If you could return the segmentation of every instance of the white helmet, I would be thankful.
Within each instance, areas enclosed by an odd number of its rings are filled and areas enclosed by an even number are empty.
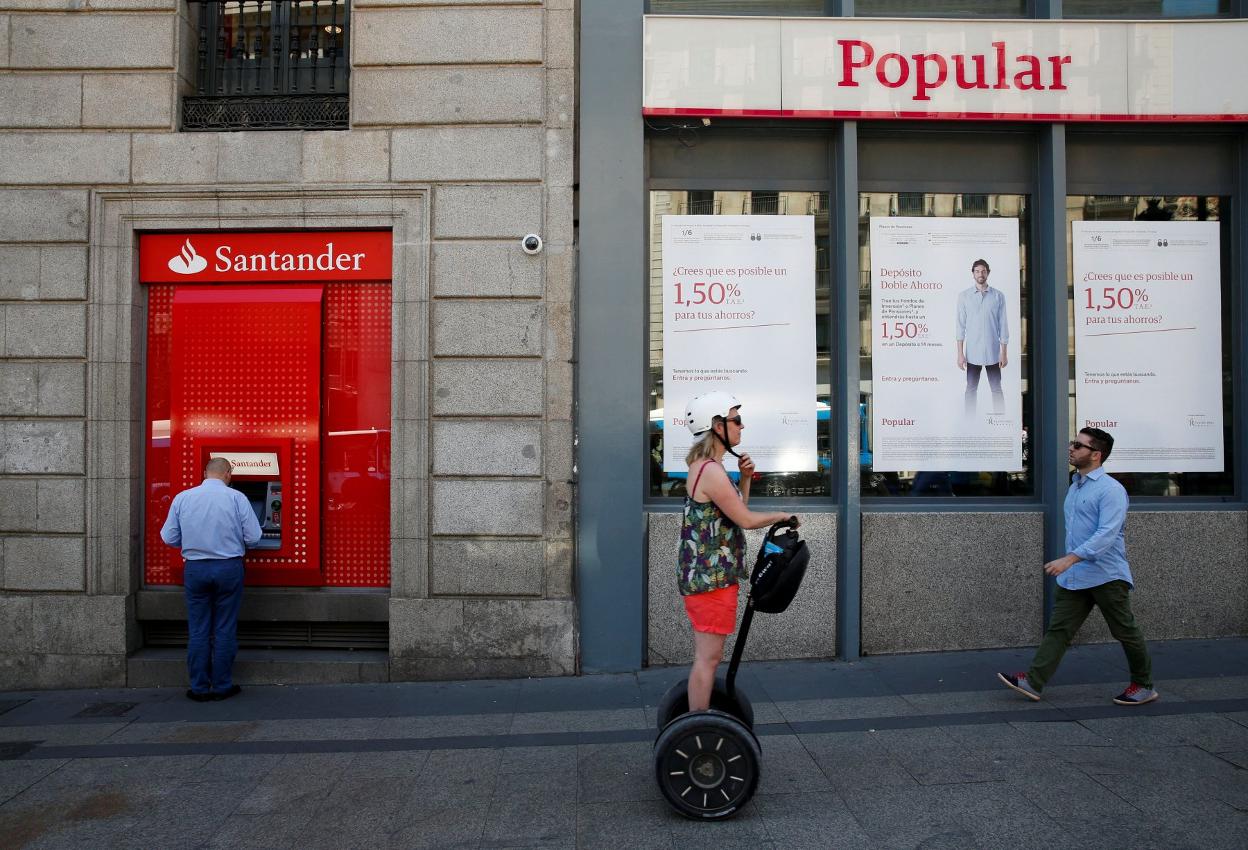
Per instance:
[[[687,426],[694,436],[698,436],[710,430],[713,422],[713,418],[717,416],[727,418],[731,409],[737,407],[741,407],[741,403],[732,395],[723,391],[714,391],[693,398],[686,405],[685,417]]]

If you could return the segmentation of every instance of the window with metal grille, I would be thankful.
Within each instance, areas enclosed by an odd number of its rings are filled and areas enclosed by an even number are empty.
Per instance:
[[[924,193],[906,192],[898,192],[896,203],[896,215],[903,216],[922,216],[926,214],[927,204],[927,197]]]
[[[346,129],[349,123],[349,0],[191,0],[191,24],[197,27],[195,93],[183,97],[183,130],[278,129]]]

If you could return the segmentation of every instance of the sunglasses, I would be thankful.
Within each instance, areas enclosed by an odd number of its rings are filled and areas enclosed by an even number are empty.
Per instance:
[[[725,422],[730,422],[740,427],[742,424],[742,417],[739,415],[731,417],[722,417]]]
[[[1069,443],[1070,448],[1075,450],[1080,449],[1085,449],[1091,451],[1097,451],[1094,447],[1088,444],[1085,444],[1076,440]]]

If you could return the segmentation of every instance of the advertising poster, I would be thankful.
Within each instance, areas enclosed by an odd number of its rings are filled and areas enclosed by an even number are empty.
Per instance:
[[[874,471],[1019,471],[1022,467],[1019,232],[1017,218],[892,217],[871,219],[873,446]]]
[[[1224,468],[1219,233],[1218,222],[1075,222],[1073,226],[1074,312],[1076,348],[1076,426],[1099,427],[1111,433],[1116,441],[1109,464],[1110,472],[1222,472]]]
[[[663,301],[664,471],[687,472],[685,457],[693,439],[684,422],[685,405],[693,397],[720,389],[741,400],[744,432],[740,450],[751,455],[759,472],[811,471],[817,469],[814,216],[670,215],[663,217]],[[725,467],[735,469],[735,458],[725,455]]]

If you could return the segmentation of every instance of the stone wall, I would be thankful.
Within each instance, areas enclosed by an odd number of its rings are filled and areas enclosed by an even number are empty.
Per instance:
[[[1028,646],[1038,645],[1043,633],[1043,515],[1036,513],[876,513],[863,515],[862,646],[864,654]],[[1148,640],[1242,636],[1248,632],[1248,515],[1241,511],[1159,511],[1134,509],[1128,517],[1125,531],[1128,557],[1136,583],[1131,605]],[[1075,642],[1089,643],[1113,640],[1098,611],[1090,614]]]
[[[1042,513],[874,512],[862,516],[862,653],[867,654],[1026,646],[1037,644],[1042,633],[1043,603],[1042,559],[1044,518]]]
[[[141,585],[142,499],[137,474],[141,445],[143,301],[133,276],[134,233],[157,222],[184,227],[380,226],[405,214],[404,244],[397,244],[394,318],[396,359],[391,615],[391,675],[396,678],[485,674],[564,674],[576,671],[576,621],[572,590],[572,302],[574,286],[574,1],[461,3],[354,0],[350,131],[178,132],[179,99],[193,80],[194,31],[183,0],[0,0],[0,589],[0,688],[124,684],[126,654],[139,646],[133,600]],[[534,258],[520,252],[520,236],[541,233],[547,249]]]
[[[1129,514],[1125,529],[1127,556],[1135,583],[1131,607],[1147,640],[1230,637],[1248,634],[1248,541],[1248,514],[1241,511],[1134,511]],[[1076,639],[1082,643],[1105,642],[1113,640],[1099,612],[1092,612]]]
[[[837,587],[836,582],[837,514],[802,511],[798,505],[803,539],[807,541],[812,556],[798,594],[786,611],[779,614],[757,614],[753,619],[744,654],[745,660],[761,660],[806,658],[812,659],[831,658],[837,654],[836,637]],[[677,589],[677,553],[682,517],[681,513],[647,513],[647,663],[655,666],[691,663],[693,646],[689,622]],[[766,529],[746,531],[746,563],[752,570]],[[738,634],[734,632],[725,643],[724,659],[730,658]],[[738,625],[744,613],[745,594],[743,588],[738,610]]]

